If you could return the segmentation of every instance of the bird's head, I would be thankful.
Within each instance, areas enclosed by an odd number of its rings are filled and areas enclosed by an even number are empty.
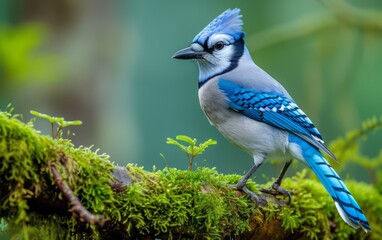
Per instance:
[[[173,56],[173,58],[180,59],[193,59],[198,63],[199,69],[199,84],[203,83],[215,76],[230,71],[236,67],[240,58],[243,54],[244,48],[244,43],[243,39],[245,34],[242,30],[242,26],[243,22],[240,14],[240,10],[236,8],[232,10],[228,9],[217,17],[202,30],[193,40],[190,46],[177,52]]]

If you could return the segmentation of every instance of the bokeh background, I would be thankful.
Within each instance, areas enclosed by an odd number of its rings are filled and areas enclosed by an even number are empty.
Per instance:
[[[242,10],[247,44],[256,63],[283,84],[301,107],[317,125],[327,143],[351,130],[359,127],[362,121],[373,116],[381,116],[382,64],[382,0],[350,1],[337,0],[241,1],[172,1],[166,0],[158,1],[138,0],[126,1],[82,0],[1,0],[0,5],[0,109],[5,110],[8,104],[12,103],[16,113],[21,113],[26,121],[33,117],[28,111],[34,110],[70,120],[82,120],[84,125],[70,129],[77,134],[70,137],[76,145],[93,146],[110,155],[111,160],[121,165],[136,163],[151,171],[154,164],[160,169],[166,166],[187,169],[187,158],[178,148],[166,144],[166,138],[184,134],[202,141],[211,138],[217,140],[218,145],[210,147],[204,154],[196,159],[198,166],[216,167],[220,172],[243,174],[252,165],[252,159],[231,145],[210,125],[200,109],[197,94],[197,67],[195,63],[171,59],[173,53],[189,44],[197,33],[214,18],[226,9],[238,7]],[[373,134],[361,150],[371,156],[378,154],[381,144],[381,135]],[[281,167],[265,163],[257,175],[260,182],[265,181],[263,175],[275,176]],[[44,133],[50,135],[49,123],[37,119],[36,126]],[[368,180],[361,172],[351,166],[345,170],[356,178]]]

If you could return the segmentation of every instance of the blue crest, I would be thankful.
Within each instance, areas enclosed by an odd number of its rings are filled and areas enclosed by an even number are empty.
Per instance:
[[[210,23],[194,38],[193,43],[197,42],[203,45],[208,38],[209,37],[214,34],[219,33],[225,34],[229,35],[233,37],[235,41],[245,36],[242,30],[242,26],[243,22],[240,13],[240,9],[236,8],[232,10],[228,9],[217,17]]]

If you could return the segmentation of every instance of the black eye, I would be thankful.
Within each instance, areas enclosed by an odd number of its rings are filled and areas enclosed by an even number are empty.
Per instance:
[[[225,45],[224,42],[220,41],[216,43],[215,42],[214,49],[219,50],[223,49]]]

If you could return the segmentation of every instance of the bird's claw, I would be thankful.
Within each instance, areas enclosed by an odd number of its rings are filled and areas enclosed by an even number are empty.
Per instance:
[[[264,189],[260,189],[261,192],[273,195],[282,195],[288,198],[287,204],[289,205],[291,202],[291,193],[286,190],[280,187],[279,184],[275,183],[273,183],[272,186],[272,188]]]
[[[240,191],[242,191],[251,197],[252,200],[255,201],[256,205],[256,207],[259,205],[260,201],[260,199],[258,195],[257,195],[253,192],[249,190],[246,186],[242,186],[238,184],[229,184],[228,186],[232,188],[234,188]]]

